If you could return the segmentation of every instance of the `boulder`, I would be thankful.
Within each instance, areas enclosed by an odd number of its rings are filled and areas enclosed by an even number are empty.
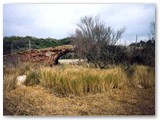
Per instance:
[[[16,79],[16,86],[19,86],[24,85],[25,82],[27,77],[26,75],[20,75],[22,76],[18,76]]]

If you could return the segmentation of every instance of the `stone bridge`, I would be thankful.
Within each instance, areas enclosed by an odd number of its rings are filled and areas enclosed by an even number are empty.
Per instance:
[[[71,45],[64,45],[62,46],[52,47],[41,49],[33,49],[21,52],[5,55],[4,56],[4,63],[8,61],[6,60],[17,59],[20,61],[25,62],[41,62],[51,65],[57,65],[58,63],[58,59],[63,55],[69,52],[73,52],[75,51],[75,47]]]

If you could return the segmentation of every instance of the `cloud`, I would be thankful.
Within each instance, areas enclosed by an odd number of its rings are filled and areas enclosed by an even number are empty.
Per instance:
[[[136,38],[134,37],[138,34],[140,38],[141,37],[147,36],[149,32],[149,26],[150,22],[155,21],[155,5],[153,4],[6,4],[3,8],[3,24],[4,36],[12,36],[10,35],[24,36],[28,35],[36,37],[48,38],[46,37],[62,38],[66,37],[73,33],[80,18],[81,17],[88,15],[94,16],[98,14],[100,14],[101,18],[106,24],[107,25],[111,26],[115,29],[117,29],[121,28],[125,26],[127,30],[124,35],[124,39],[132,40]]]
[[[111,14],[105,18],[107,23],[117,29],[122,27],[126,27],[127,29],[125,33],[126,36],[131,39],[132,37],[137,35],[145,37],[144,36],[148,37],[147,36],[150,31],[149,28],[150,23],[154,21],[155,21],[155,7],[154,5],[142,4],[126,4],[124,5],[123,5],[115,7],[117,10],[117,11],[112,10],[114,11],[113,14]]]

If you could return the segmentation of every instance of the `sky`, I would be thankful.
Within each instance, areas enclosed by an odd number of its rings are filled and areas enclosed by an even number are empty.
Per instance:
[[[106,25],[112,27],[115,31],[126,26],[126,30],[119,42],[125,44],[131,43],[136,41],[136,35],[138,35],[138,41],[142,40],[146,40],[149,38],[150,28],[150,23],[155,22],[156,14],[156,8],[155,4],[3,4],[3,36],[31,36],[39,38],[51,38],[62,39],[71,35],[74,34],[75,30],[77,27],[77,23],[79,23],[81,18],[85,16],[94,16],[99,15]]]

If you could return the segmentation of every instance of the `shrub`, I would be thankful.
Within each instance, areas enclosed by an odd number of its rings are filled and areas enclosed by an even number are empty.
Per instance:
[[[28,76],[27,74],[27,78],[25,82],[25,85],[38,85],[40,82],[38,72],[34,71],[29,71]]]

